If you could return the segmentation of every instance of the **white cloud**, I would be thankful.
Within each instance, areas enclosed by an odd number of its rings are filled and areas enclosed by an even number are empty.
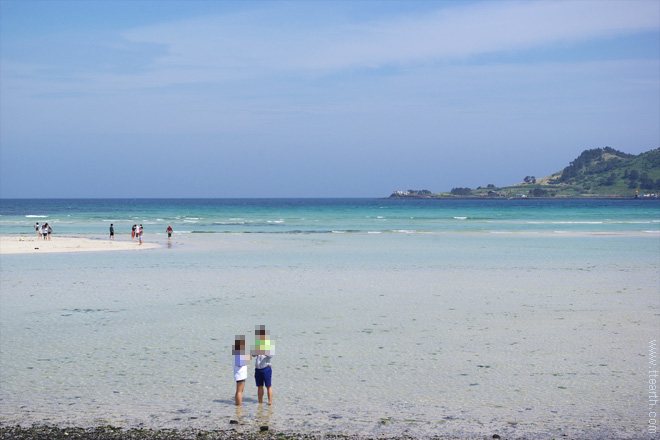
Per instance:
[[[228,16],[215,16],[130,30],[123,35],[132,41],[164,44],[169,47],[170,55],[159,59],[154,68],[178,69],[200,80],[210,79],[217,74],[216,79],[251,76],[292,70],[332,72],[344,69],[398,65],[468,57],[477,54],[512,51],[559,43],[579,42],[590,39],[659,29],[660,3],[649,1],[566,1],[536,2],[487,2],[440,10],[434,13],[368,22],[325,23],[310,16],[310,21],[283,19],[281,11],[246,12]]]

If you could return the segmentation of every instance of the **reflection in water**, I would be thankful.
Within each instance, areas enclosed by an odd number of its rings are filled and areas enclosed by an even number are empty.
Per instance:
[[[270,426],[270,422],[273,412],[273,406],[265,404],[259,404],[257,412],[255,418],[256,424],[261,427],[262,426]]]
[[[235,411],[236,419],[240,424],[242,421],[242,419],[244,415],[243,407],[241,406],[235,406]]]

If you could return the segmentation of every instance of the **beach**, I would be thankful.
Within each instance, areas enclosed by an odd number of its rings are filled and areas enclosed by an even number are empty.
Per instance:
[[[152,243],[144,243],[141,245],[136,241],[130,241],[110,240],[106,238],[92,238],[59,236],[55,235],[49,240],[44,240],[35,236],[23,235],[25,236],[0,236],[0,255],[23,254],[61,253],[76,252],[119,251],[153,249],[158,247],[159,245]]]
[[[527,438],[652,439],[647,429],[649,344],[657,335],[659,318],[657,257],[659,240],[653,218],[642,224],[638,215],[626,224],[635,230],[621,230],[621,219],[606,229],[586,214],[563,221],[561,231],[538,230],[538,209],[517,216],[535,215],[529,230],[463,230],[465,221],[453,217],[501,218],[500,212],[446,216],[457,229],[429,231],[438,217],[429,211],[422,224],[389,226],[388,213],[382,208],[365,220],[342,217],[320,227],[312,215],[316,204],[303,213],[308,224],[332,232],[184,233],[184,220],[195,218],[192,228],[210,228],[223,221],[195,213],[178,221],[172,240],[158,232],[148,235],[154,250],[1,255],[0,366],[3,372],[0,422],[4,427],[42,425],[88,429],[104,426],[143,430],[201,432],[230,431],[227,435],[260,435],[260,426],[269,426],[269,434],[379,438]],[[271,329],[276,351],[273,362],[275,399],[272,407],[257,404],[251,365],[242,408],[234,407],[230,348],[235,334],[245,334],[249,342],[258,323]],[[272,216],[259,212],[259,228],[286,228],[289,216],[278,209]],[[340,225],[370,222],[363,232],[341,231]],[[159,211],[152,216],[164,220],[148,230],[163,231],[169,219]],[[244,215],[245,231],[255,230],[253,219]],[[131,242],[126,232],[116,242]],[[89,233],[89,242],[101,241]]]

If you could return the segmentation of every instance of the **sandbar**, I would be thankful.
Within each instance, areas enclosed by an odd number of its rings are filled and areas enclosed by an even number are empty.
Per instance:
[[[108,240],[110,239],[57,236],[53,236],[50,240],[43,240],[39,239],[35,236],[6,236],[0,236],[0,255],[19,254],[56,253],[83,252],[114,251],[153,249],[160,247],[158,244],[145,242],[140,246],[137,241]]]

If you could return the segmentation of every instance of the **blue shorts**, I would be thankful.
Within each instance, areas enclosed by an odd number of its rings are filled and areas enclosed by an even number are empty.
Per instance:
[[[266,387],[271,387],[272,370],[270,366],[263,369],[255,369],[255,379],[257,387],[264,386],[264,382]]]

